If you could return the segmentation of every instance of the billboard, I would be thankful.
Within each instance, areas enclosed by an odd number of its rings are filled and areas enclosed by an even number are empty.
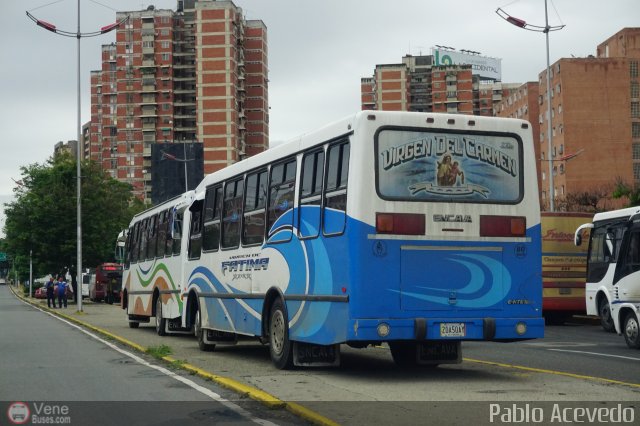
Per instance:
[[[472,65],[472,74],[477,75],[482,79],[501,81],[501,59],[470,54],[459,51],[432,48],[432,53],[434,57],[434,65],[438,66],[451,65]]]
[[[192,143],[152,143],[151,161],[152,203],[157,204],[174,197],[185,192],[185,188],[194,189],[204,177],[203,154],[203,144],[198,142]],[[185,185],[185,174],[188,182]]]

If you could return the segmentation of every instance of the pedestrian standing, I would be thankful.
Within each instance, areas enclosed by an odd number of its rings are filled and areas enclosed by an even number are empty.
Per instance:
[[[71,275],[71,285],[70,289],[73,294],[73,302],[76,303],[78,295],[77,290],[77,279],[76,275],[74,271],[70,271]]]
[[[57,289],[57,293],[59,306],[61,309],[64,301],[64,308],[67,308],[67,293],[68,285],[67,283],[61,275],[58,280]]]
[[[51,276],[49,280],[50,281],[46,283],[46,288],[47,304],[49,308],[54,307],[52,308],[56,308],[55,298],[54,293],[54,288],[55,284],[53,276]]]

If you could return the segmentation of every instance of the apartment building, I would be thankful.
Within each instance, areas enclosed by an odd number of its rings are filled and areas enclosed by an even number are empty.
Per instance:
[[[493,105],[501,99],[503,87],[508,91],[513,85],[506,86],[502,83],[476,73],[472,64],[439,64],[433,55],[407,55],[402,58],[402,63],[394,64],[380,64],[376,66],[373,76],[361,78],[361,110],[391,110],[429,112],[443,112],[492,116],[493,112]],[[475,57],[496,62],[494,58]],[[458,53],[458,57],[466,56]],[[467,54],[467,58],[473,57]]]
[[[135,194],[142,199],[151,200],[153,166],[151,155],[153,143],[202,143],[204,173],[208,174],[268,148],[268,98],[267,29],[262,21],[245,20],[242,10],[231,1],[201,0],[179,0],[177,10],[158,10],[151,6],[145,10],[117,12],[117,20],[128,18],[116,31],[116,42],[102,47],[102,69],[91,72],[91,115],[89,155],[114,177],[133,185]]]
[[[531,128],[535,139],[540,133],[539,112],[540,114],[539,95],[539,86],[538,82],[528,82],[521,85],[517,84],[510,85],[508,92],[500,96],[499,102],[493,106],[493,113],[495,116],[522,119],[530,122]],[[536,160],[536,165],[538,180],[538,188],[542,190],[541,145],[537,139],[534,145]]]
[[[540,160],[539,177],[541,205],[547,209],[549,205],[550,182],[549,173],[553,174],[554,199],[557,205],[570,194],[589,192],[611,192],[617,180],[621,180],[630,185],[640,185],[640,80],[638,76],[638,64],[640,60],[640,28],[625,28],[597,46],[597,55],[584,58],[563,58],[550,65],[551,95],[551,118],[548,117],[547,70],[540,71],[537,82],[526,83],[495,107],[495,115],[528,119],[532,124],[536,148]],[[603,199],[600,208],[613,208],[622,206],[626,200]],[[549,149],[549,118],[551,122],[551,149]]]

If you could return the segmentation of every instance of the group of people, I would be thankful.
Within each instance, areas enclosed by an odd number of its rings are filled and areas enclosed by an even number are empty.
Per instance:
[[[73,289],[65,280],[61,275],[55,283],[53,275],[46,284],[47,304],[50,309],[51,307],[55,308],[57,307],[62,308],[64,303],[64,308],[67,308],[68,297],[67,294],[69,292],[73,293]],[[58,301],[58,306],[56,306],[56,296]]]

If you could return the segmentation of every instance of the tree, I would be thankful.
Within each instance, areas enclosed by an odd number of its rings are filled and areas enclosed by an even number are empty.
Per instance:
[[[637,185],[632,186],[628,184],[620,179],[619,178],[616,182],[612,197],[617,199],[624,198],[628,198],[628,207],[632,207],[640,205],[640,187],[636,186]]]
[[[15,200],[5,205],[5,241],[8,252],[13,254],[20,277],[28,276],[29,255],[32,250],[34,278],[53,273],[59,273],[65,268],[73,268],[77,263],[76,161],[69,153],[62,153],[51,158],[44,164],[37,163],[21,168],[22,178],[14,190]],[[95,267],[98,263],[113,260],[115,240],[118,233],[127,226],[132,216],[143,209],[141,202],[133,197],[130,185],[117,181],[107,174],[94,162],[86,161],[81,164],[82,188],[83,266]]]

